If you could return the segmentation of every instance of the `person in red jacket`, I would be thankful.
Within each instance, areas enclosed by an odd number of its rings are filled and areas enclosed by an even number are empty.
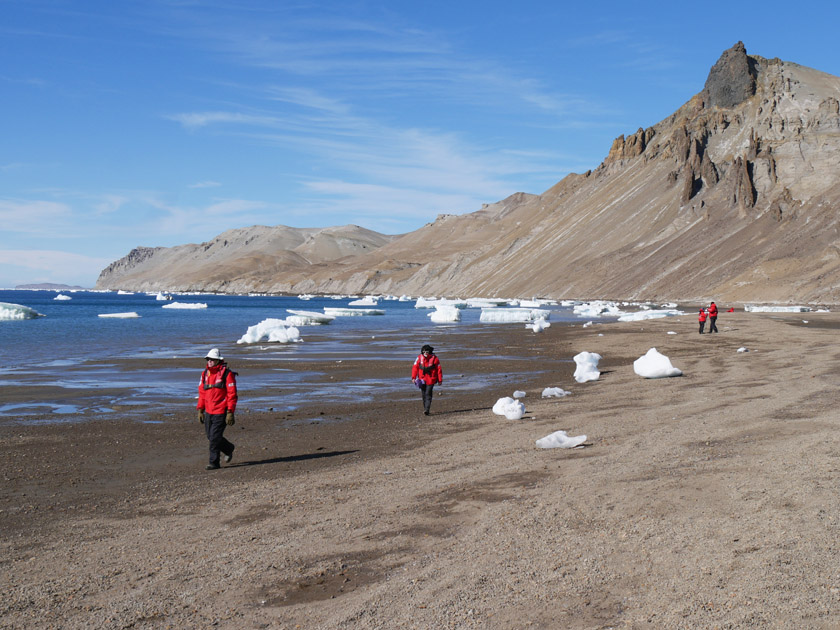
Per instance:
[[[231,461],[235,446],[224,437],[225,428],[235,424],[234,414],[237,401],[236,373],[230,370],[217,348],[211,348],[206,357],[206,367],[201,376],[198,389],[198,420],[204,425],[209,444],[209,462],[205,469],[212,470],[220,468],[220,453],[224,453],[224,459],[226,463]]]
[[[698,317],[699,325],[699,334],[704,334],[705,323],[707,318],[707,314],[705,309],[701,307],[699,311]]]
[[[710,306],[708,308],[708,314],[710,326],[709,327],[709,334],[719,332],[716,326],[716,320],[718,315],[718,311],[715,302],[711,302]]]
[[[421,391],[424,407],[424,415],[430,415],[430,408],[435,384],[442,383],[442,370],[440,362],[438,358],[434,353],[433,347],[427,344],[421,347],[421,351],[414,363],[412,369],[412,379]]]

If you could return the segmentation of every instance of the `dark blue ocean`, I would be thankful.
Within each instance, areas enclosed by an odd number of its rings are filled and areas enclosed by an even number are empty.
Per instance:
[[[157,300],[154,294],[80,291],[62,293],[71,299],[56,301],[57,291],[0,290],[0,302],[24,305],[45,315],[36,319],[0,321],[0,422],[26,421],[27,417],[52,418],[57,422],[84,414],[118,414],[159,404],[163,400],[182,399],[190,404],[207,349],[216,346],[240,374],[240,389],[270,385],[284,388],[283,401],[249,399],[253,408],[292,408],[315,397],[337,401],[349,395],[356,401],[391,392],[413,397],[404,380],[347,382],[333,387],[308,383],[306,369],[259,371],[260,361],[340,361],[346,358],[405,360],[407,372],[422,343],[434,343],[442,328],[448,329],[447,344],[471,348],[471,336],[494,326],[513,326],[529,335],[523,324],[480,324],[480,308],[463,309],[460,323],[433,324],[428,317],[429,310],[415,308],[415,301],[381,300],[376,308],[385,311],[385,315],[337,318],[327,326],[299,326],[302,342],[237,344],[249,327],[269,318],[285,319],[289,309],[322,312],[325,307],[347,307],[354,298],[315,297],[306,300],[295,297],[173,294],[174,302],[208,304],[206,309],[187,310],[162,308],[169,303]],[[568,308],[551,307],[551,322],[580,321]],[[486,385],[467,375],[449,388],[476,388]],[[101,318],[100,314],[135,312],[138,318]],[[30,392],[31,400],[21,400],[24,391]],[[155,361],[168,360],[157,368]]]

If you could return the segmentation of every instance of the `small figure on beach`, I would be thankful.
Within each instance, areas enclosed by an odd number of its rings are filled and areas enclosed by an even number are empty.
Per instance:
[[[716,326],[716,320],[718,315],[718,311],[716,305],[713,300],[708,308],[709,326],[709,334],[719,332]]]
[[[412,380],[422,392],[422,396],[424,408],[424,415],[430,415],[430,409],[435,385],[442,383],[442,370],[440,362],[438,358],[434,353],[434,348],[427,344],[422,346],[421,351],[414,363],[412,369]]]
[[[236,373],[230,370],[217,348],[212,348],[206,355],[206,367],[202,372],[198,389],[199,393],[197,406],[199,423],[204,424],[206,435],[209,441],[209,462],[205,470],[220,469],[220,455],[224,453],[224,462],[231,462],[235,446],[223,436],[226,426],[234,425],[235,421],[234,415],[237,399]]]
[[[707,317],[706,309],[701,307],[698,314],[699,328],[699,334],[704,334],[704,330]]]

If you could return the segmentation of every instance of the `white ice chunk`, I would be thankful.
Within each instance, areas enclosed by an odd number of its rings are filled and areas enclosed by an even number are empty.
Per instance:
[[[347,306],[378,306],[378,299],[372,296],[367,296],[360,299],[349,302]]]
[[[667,334],[670,335],[675,335],[678,333],[674,331],[668,331]]]
[[[518,323],[533,322],[537,320],[542,319],[547,321],[550,317],[550,311],[538,309],[516,308],[482,308],[480,318],[480,322],[487,323]]]
[[[134,295],[134,293],[129,291],[119,290],[118,290],[117,294],[120,295]]]
[[[328,324],[333,321],[336,317],[327,314],[311,311],[287,309],[288,313],[292,314],[292,317],[287,318],[288,323],[295,326],[316,325],[323,325]]]
[[[683,372],[677,368],[673,367],[668,357],[658,352],[655,348],[651,348],[645,355],[634,361],[634,372],[639,375],[645,378],[660,378],[677,376],[681,376]]]
[[[335,317],[358,316],[367,316],[384,315],[386,311],[379,309],[351,308],[330,307],[324,307],[324,314]]]
[[[158,292],[155,297],[156,301],[167,301],[172,299],[172,295],[165,294],[162,292]]]
[[[577,366],[574,375],[575,380],[580,383],[598,380],[600,375],[598,368],[598,364],[602,357],[598,354],[584,351],[576,355],[574,359]]]
[[[525,327],[531,330],[536,333],[540,333],[547,328],[550,327],[550,323],[544,319],[541,318],[536,320],[530,324],[526,324]]]
[[[434,311],[427,314],[433,323],[442,323],[461,322],[461,312],[459,308],[451,305],[437,305]]]
[[[745,347],[741,347],[736,351],[739,353],[745,353],[750,351]]]
[[[98,317],[103,318],[114,318],[121,319],[138,318],[141,316],[135,312],[121,312],[119,313],[114,313],[98,314]]]
[[[542,392],[541,398],[548,398],[555,397],[559,398],[564,397],[571,394],[571,392],[558,387],[546,387]]]
[[[45,316],[29,307],[13,303],[0,302],[0,320],[18,320],[33,319]]]
[[[572,437],[568,436],[565,431],[561,430],[555,432],[536,441],[536,446],[543,449],[556,448],[574,448],[579,446],[586,442],[587,436],[583,435]]]
[[[167,309],[184,310],[194,310],[207,309],[208,305],[205,303],[194,303],[178,302],[176,301],[162,306],[161,308]]]
[[[510,420],[518,420],[522,418],[525,413],[525,408],[524,404],[510,397],[499,398],[491,410],[498,415],[503,415]]]
[[[597,301],[593,301],[574,305],[573,311],[577,316],[585,318],[596,318],[602,315],[615,316],[621,313],[620,308],[614,302]]]
[[[59,301],[64,301],[73,299],[69,296],[60,293],[53,298],[53,299]]]
[[[513,394],[513,398],[515,399],[519,399],[524,397],[527,395],[525,391],[520,390],[516,390]]]
[[[301,341],[300,334],[298,328],[288,325],[286,320],[272,318],[264,320],[258,324],[249,327],[246,332],[237,342],[238,344],[249,343],[257,343],[264,339],[270,342],[288,343]]]
[[[644,310],[632,313],[626,313],[619,316],[618,321],[624,322],[635,321],[639,321],[660,318],[675,316],[684,314],[683,310],[671,309],[655,310],[651,309],[649,310]]]
[[[744,310],[747,312],[810,312],[812,308],[805,306],[774,306],[752,305],[745,305]]]

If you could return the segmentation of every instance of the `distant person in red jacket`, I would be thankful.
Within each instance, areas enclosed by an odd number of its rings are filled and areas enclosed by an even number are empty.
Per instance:
[[[718,311],[715,302],[712,301],[708,309],[708,314],[710,326],[709,327],[709,334],[719,332],[716,326],[716,320],[718,315]]]
[[[704,334],[704,330],[707,317],[706,309],[701,307],[699,311],[698,317],[699,325],[699,334]]]
[[[430,415],[430,408],[432,400],[434,386],[442,382],[442,370],[440,362],[438,358],[434,353],[433,347],[427,344],[421,347],[421,351],[414,363],[412,369],[412,380],[422,392],[422,396],[424,408],[424,415]]]
[[[198,420],[204,425],[209,444],[209,461],[206,470],[220,469],[220,452],[223,456],[226,463],[231,461],[235,446],[223,436],[226,426],[232,426],[235,422],[234,413],[237,401],[236,373],[230,370],[217,348],[212,348],[206,356],[206,367],[201,376],[198,389]]]

